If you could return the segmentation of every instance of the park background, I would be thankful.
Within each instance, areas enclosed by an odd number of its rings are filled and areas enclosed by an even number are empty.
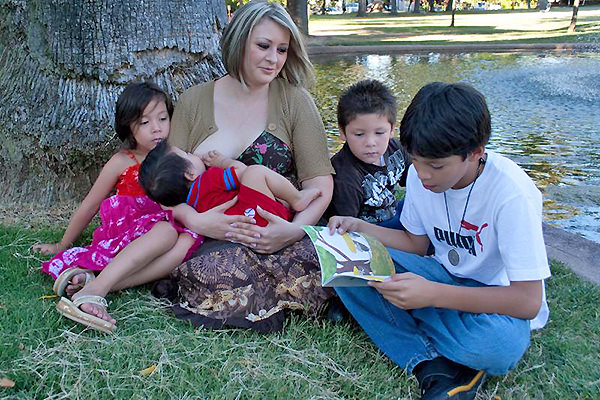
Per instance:
[[[111,312],[119,322],[119,332],[111,337],[87,330],[60,317],[55,311],[50,279],[39,272],[40,258],[29,250],[34,242],[59,240],[76,202],[84,196],[103,162],[118,146],[111,126],[115,98],[128,81],[151,77],[170,90],[174,96],[192,84],[217,76],[223,71],[218,52],[218,34],[227,22],[227,7],[220,1],[170,1],[168,18],[164,16],[165,1],[148,1],[141,10],[138,2],[98,2],[97,6],[82,2],[46,2],[0,1],[0,96],[3,100],[0,129],[0,181],[3,186],[0,203],[0,384],[0,398],[118,398],[405,399],[417,399],[416,382],[378,352],[359,328],[350,323],[332,324],[324,320],[293,316],[281,333],[265,336],[242,330],[202,331],[173,318],[167,304],[150,296],[148,286],[109,296]],[[576,30],[568,34],[574,6],[553,5],[548,12],[521,4],[498,10],[455,10],[455,26],[451,28],[452,11],[427,13],[425,2],[419,13],[371,13],[361,18],[352,14],[312,15],[309,25],[308,49],[314,54],[325,45],[390,45],[389,53],[403,51],[391,46],[441,46],[425,49],[429,52],[451,51],[453,43],[471,51],[485,45],[506,45],[516,51],[538,46],[553,53],[587,51],[599,42],[600,8],[588,2],[578,9]],[[578,277],[562,264],[552,261],[553,276],[546,284],[552,319],[544,330],[533,333],[531,348],[515,371],[504,377],[492,377],[478,398],[528,399],[599,398],[600,319],[597,309],[600,298],[599,287]],[[165,29],[162,17],[171,19],[176,30]],[[87,244],[92,234],[90,228],[77,244]],[[145,28],[153,35],[139,34]]]

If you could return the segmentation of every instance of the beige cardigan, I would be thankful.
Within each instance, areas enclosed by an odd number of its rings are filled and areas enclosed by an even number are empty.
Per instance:
[[[269,93],[267,125],[265,130],[286,143],[292,151],[300,182],[311,178],[333,174],[334,170],[329,160],[326,136],[322,120],[311,96],[305,89],[293,86],[278,77],[270,84]],[[179,98],[173,115],[169,139],[169,143],[190,153],[209,136],[218,130],[214,118],[214,80],[187,89]]]

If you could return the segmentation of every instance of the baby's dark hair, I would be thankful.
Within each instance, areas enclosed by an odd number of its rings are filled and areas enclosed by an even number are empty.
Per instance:
[[[427,158],[443,158],[455,155],[459,155],[466,159],[467,155],[480,146],[487,144],[491,134],[491,120],[485,97],[473,87],[464,83],[451,83],[433,82],[422,87],[412,100],[405,113],[400,125],[400,141],[408,153]]]
[[[343,130],[354,119],[361,114],[376,114],[385,116],[392,126],[396,123],[396,115],[397,111],[396,100],[394,96],[388,88],[382,83],[376,80],[363,80],[351,86],[343,93],[338,102],[337,111],[338,124]]]
[[[115,119],[115,129],[118,137],[128,149],[135,149],[137,144],[130,127],[132,123],[140,119],[144,110],[152,100],[159,98],[165,102],[170,119],[172,116],[174,107],[171,98],[165,91],[155,84],[151,82],[138,82],[128,85],[119,97],[116,104]]]
[[[149,197],[158,203],[167,206],[174,206],[186,202],[189,189],[193,182],[187,179],[186,174],[190,166],[189,161],[172,151],[166,140],[163,140],[152,150],[147,155],[140,167],[139,176],[140,183]]]

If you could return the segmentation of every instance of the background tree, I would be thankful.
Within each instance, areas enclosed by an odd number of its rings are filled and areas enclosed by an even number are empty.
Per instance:
[[[454,27],[455,25],[455,13],[458,0],[450,0],[452,4],[451,22],[450,27]]]
[[[307,0],[287,0],[287,9],[290,15],[296,24],[302,34],[307,35],[309,34],[308,29],[308,15]]]
[[[420,13],[420,0],[413,0],[414,2],[414,6],[413,13]],[[410,7],[410,4],[409,5]]]
[[[0,0],[0,144],[0,184],[3,189],[0,199],[4,201],[26,201],[48,204],[61,200],[80,199],[89,189],[102,165],[120,144],[114,133],[114,110],[116,99],[127,83],[140,80],[153,80],[174,96],[191,85],[211,79],[224,73],[218,42],[227,20],[224,0],[92,0]]]
[[[357,17],[365,17],[366,15],[366,0],[359,0],[359,7],[357,15]]]
[[[574,33],[576,28],[578,9],[580,4],[580,0],[574,0],[572,17],[571,20],[570,25],[568,29],[568,33]]]

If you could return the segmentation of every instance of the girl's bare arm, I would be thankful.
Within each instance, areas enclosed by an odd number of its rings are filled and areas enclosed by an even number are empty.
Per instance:
[[[117,153],[106,163],[92,187],[71,218],[60,242],[56,243],[47,243],[34,245],[32,250],[37,251],[44,255],[51,255],[70,247],[88,225],[92,219],[97,213],[101,203],[110,193],[113,189],[121,173],[130,165],[131,161],[128,157],[121,153]]]

